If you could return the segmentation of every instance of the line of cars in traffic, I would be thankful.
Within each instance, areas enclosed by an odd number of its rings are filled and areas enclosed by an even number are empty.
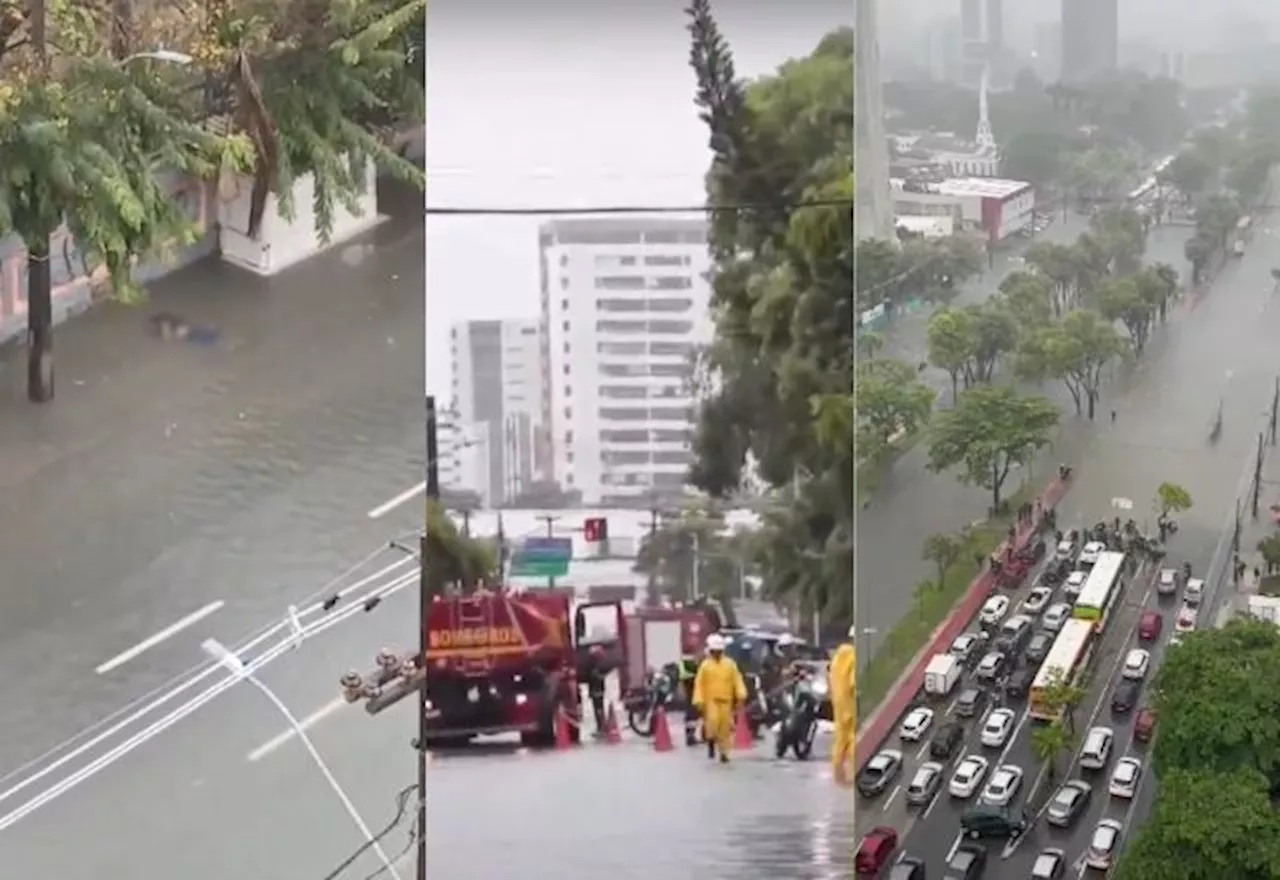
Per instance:
[[[1094,784],[1081,779],[1067,779],[1035,817],[1016,805],[1027,779],[1020,762],[1005,760],[1028,715],[1007,705],[1023,699],[1058,630],[1070,619],[1073,597],[1078,595],[1088,569],[1105,547],[1093,541],[1077,556],[1073,544],[1058,547],[1048,568],[1059,577],[1039,577],[1011,617],[1012,601],[1005,595],[992,596],[979,615],[979,628],[958,637],[949,650],[973,672],[941,719],[929,705],[914,705],[902,719],[898,735],[905,746],[928,739],[928,757],[905,784],[904,802],[916,811],[903,836],[922,818],[927,819],[941,797],[963,807],[959,814],[960,834],[944,860],[943,880],[974,880],[983,876],[989,853],[983,841],[1007,840],[1004,857],[1041,814],[1052,828],[1072,828],[1093,802]],[[1164,627],[1162,615],[1144,610],[1119,647],[1123,656],[1100,685],[1096,717],[1113,676],[1118,680],[1110,704],[1116,714],[1131,713],[1138,701],[1142,683],[1154,665],[1151,653],[1143,647],[1125,648],[1134,631],[1142,642],[1158,640]],[[1074,862],[1061,847],[1046,847],[1012,877],[1057,880],[1071,870],[1110,865],[1124,833],[1113,818],[1104,817],[1094,828],[1084,855]],[[893,858],[899,842],[896,830],[882,825],[869,832],[858,852],[868,851],[858,874],[875,876],[887,867],[891,880],[925,880],[926,858],[909,853]],[[901,775],[906,764],[902,749],[886,748],[870,759],[857,780],[861,796],[868,801],[883,796]],[[1116,731],[1100,726],[1087,730],[1077,759],[1083,768],[1099,773],[1106,768],[1116,747]],[[1142,760],[1126,753],[1115,764],[1105,784],[1108,798],[1132,799],[1142,776]],[[1154,731],[1155,715],[1147,708],[1135,712],[1130,739],[1146,742]],[[964,746],[971,733],[977,749],[969,752]],[[999,749],[999,757],[989,758],[982,751]],[[949,778],[946,767],[955,758]],[[1184,628],[1181,613],[1176,629]]]

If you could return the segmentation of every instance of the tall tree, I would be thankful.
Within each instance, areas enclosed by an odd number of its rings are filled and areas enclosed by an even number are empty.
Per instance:
[[[852,576],[852,515],[848,502],[854,491],[856,422],[853,407],[855,295],[851,116],[852,36],[841,29],[821,41],[813,53],[746,87],[737,77],[732,56],[706,0],[693,0],[688,10],[697,109],[708,128],[712,165],[707,178],[709,200],[751,207],[714,213],[710,231],[715,338],[706,355],[715,390],[700,406],[691,479],[708,494],[721,498],[739,487],[748,455],[766,487],[792,487],[794,503],[767,531],[789,546],[768,548],[777,555],[794,554],[796,576],[781,586],[835,615],[850,612],[825,598],[839,596],[833,578]],[[825,207],[798,207],[805,200],[826,201]]]
[[[1112,324],[1091,311],[1074,310],[1065,317],[1062,323],[1037,330],[1027,336],[1020,347],[1017,368],[1024,378],[1035,380],[1054,378],[1062,380],[1072,396],[1078,415],[1086,413],[1093,420],[1100,395],[1104,368],[1115,360],[1125,349],[1124,343]]]
[[[929,442],[929,468],[939,473],[960,465],[959,480],[988,489],[992,495],[992,511],[1002,510],[1003,488],[1012,468],[1031,462],[1034,454],[1049,443],[1059,419],[1058,409],[1044,398],[1020,396],[1014,389],[1003,386],[982,386],[965,391],[954,408],[936,414],[931,424]]]

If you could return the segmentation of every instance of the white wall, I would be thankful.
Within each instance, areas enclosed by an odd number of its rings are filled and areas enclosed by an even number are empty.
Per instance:
[[[371,161],[366,168],[365,192],[359,199],[361,212],[354,214],[335,204],[333,229],[328,244],[322,244],[315,230],[314,195],[314,177],[309,173],[295,180],[293,191],[294,219],[290,221],[281,215],[277,197],[273,194],[268,196],[259,235],[255,238],[248,236],[252,179],[245,175],[225,174],[217,187],[217,215],[220,226],[220,246],[223,259],[232,264],[264,276],[269,276],[320,252],[328,246],[345,241],[375,226],[381,219],[377,213],[375,167]]]

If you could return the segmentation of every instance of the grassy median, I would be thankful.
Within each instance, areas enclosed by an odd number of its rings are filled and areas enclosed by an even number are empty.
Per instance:
[[[892,443],[880,457],[862,462],[857,469],[857,500],[859,505],[864,504],[878,489],[883,479],[897,461],[906,455],[925,435],[922,429]]]
[[[941,588],[923,590],[918,594],[915,608],[891,629],[878,650],[858,676],[859,718],[869,718],[905,669],[966,592],[979,571],[976,559],[979,555],[984,558],[997,548],[1007,535],[1012,515],[985,522],[971,531],[972,547],[949,572]],[[1036,496],[1035,488],[1024,486],[1009,499],[1008,510],[1013,511]]]

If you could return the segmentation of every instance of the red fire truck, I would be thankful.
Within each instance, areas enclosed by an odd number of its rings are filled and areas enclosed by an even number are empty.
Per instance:
[[[458,744],[478,736],[518,732],[524,745],[543,746],[554,742],[556,714],[563,709],[573,720],[580,717],[579,683],[590,663],[617,673],[621,689],[627,689],[628,647],[622,602],[574,602],[572,592],[550,589],[523,592],[501,589],[433,599],[424,622],[427,648],[425,659],[386,652],[378,658],[379,669],[367,676],[349,672],[341,681],[348,702],[363,700],[373,714],[424,686],[428,744]],[[577,723],[570,725],[572,738],[577,739]]]

